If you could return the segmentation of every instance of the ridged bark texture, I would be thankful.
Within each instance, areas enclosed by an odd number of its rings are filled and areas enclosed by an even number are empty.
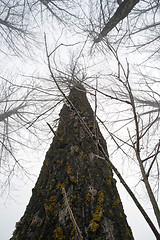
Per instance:
[[[52,143],[46,155],[39,177],[35,186],[32,191],[33,193],[24,215],[16,225],[16,229],[13,234],[12,240],[49,240],[53,239],[66,240],[71,240],[78,239],[77,234],[70,218],[69,213],[63,198],[62,189],[65,188],[70,206],[79,228],[84,239],[93,240],[124,240],[133,239],[131,230],[127,223],[123,208],[116,186],[116,182],[113,177],[112,171],[107,161],[101,158],[102,154],[97,147],[96,142],[87,132],[73,108],[64,104],[60,114],[60,122]],[[95,134],[95,119],[94,114],[88,101],[86,96],[86,92],[81,84],[72,88],[69,95],[69,99],[77,110],[83,120],[93,134]],[[97,125],[97,135],[102,146],[107,153],[106,143]]]

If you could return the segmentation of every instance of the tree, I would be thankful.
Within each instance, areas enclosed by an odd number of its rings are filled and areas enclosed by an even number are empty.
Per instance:
[[[107,24],[105,24],[104,28],[102,30],[99,35],[97,39],[95,39],[95,43],[96,43],[100,42],[103,38],[104,37],[114,28],[115,28],[120,21],[121,21],[126,17],[127,17],[130,12],[139,1],[139,0],[125,0],[122,2],[118,2],[119,6],[114,14],[109,20]]]
[[[0,20],[1,36],[4,40],[1,45],[1,51],[6,53],[19,55],[24,59],[33,49],[35,44],[34,40],[42,42],[44,40],[37,35],[43,28],[47,31],[55,25],[55,18],[62,30],[62,36],[68,36],[71,31],[72,38],[75,33],[78,39],[75,46],[81,46],[77,59],[80,61],[83,57],[87,64],[91,61],[98,63],[102,61],[101,68],[103,68],[104,60],[110,62],[112,53],[116,59],[116,65],[112,63],[112,69],[111,74],[105,71],[96,69],[96,67],[89,68],[90,71],[96,72],[95,78],[91,78],[84,82],[92,95],[96,95],[100,94],[105,98],[110,99],[118,104],[122,103],[126,104],[123,109],[123,113],[127,105],[127,119],[124,119],[120,106],[115,118],[111,120],[116,124],[124,121],[126,128],[127,135],[123,138],[121,131],[122,127],[116,127],[116,134],[112,128],[111,130],[105,122],[100,120],[102,124],[109,134],[116,145],[113,151],[121,150],[127,158],[127,164],[129,159],[133,160],[129,164],[135,162],[136,158],[139,154],[137,150],[141,150],[141,158],[139,162],[145,169],[142,180],[150,181],[152,188],[152,193],[155,197],[158,196],[159,184],[159,167],[158,163],[159,149],[158,132],[155,127],[159,119],[159,104],[157,88],[150,87],[150,75],[144,77],[145,81],[138,91],[134,91],[135,82],[132,73],[134,72],[132,67],[126,71],[118,56],[126,51],[134,51],[133,59],[138,61],[142,48],[144,58],[136,68],[146,69],[146,65],[155,70],[159,73],[158,64],[151,62],[153,58],[159,54],[159,0],[155,1],[132,0],[116,1],[105,0],[91,1],[86,6],[86,1],[35,1],[30,0],[28,1],[0,1],[1,16]],[[53,119],[47,118],[53,109],[51,104],[45,104],[45,94],[38,94],[39,98],[36,99],[36,106],[34,109],[35,96],[31,99],[32,103],[29,109],[29,114],[35,112],[35,116],[28,119],[23,126],[22,118],[25,113],[24,108],[18,109],[18,117],[21,115],[20,125],[28,128],[34,135],[36,129],[42,127],[37,123],[41,123],[41,117],[50,123]],[[77,63],[73,64],[72,73],[66,74],[60,67],[62,63],[55,58],[52,64],[52,68],[59,73],[58,79],[60,84],[66,87],[68,77],[72,80],[75,76],[74,67]],[[51,43],[49,47],[54,48],[50,56],[53,57],[54,53],[63,46],[73,46],[73,41],[71,37],[69,42],[62,43],[60,37],[55,37],[56,33],[51,37]],[[53,79],[44,78],[35,93],[50,93],[48,83],[53,82]],[[99,71],[105,80],[102,87],[91,82],[90,79],[98,81]],[[148,86],[147,91],[148,95],[146,99],[139,97],[139,93],[146,92],[146,85]],[[107,88],[113,83],[106,80],[110,78],[115,83],[109,93]],[[103,104],[100,100],[95,98],[95,105]],[[9,46],[9,51],[2,47],[4,42]],[[15,114],[9,115],[9,122],[12,117],[17,117],[17,111]],[[133,126],[130,122],[135,123],[137,131],[133,132]],[[45,110],[41,113],[35,111],[36,108]],[[12,109],[12,114],[20,105],[16,104],[16,107]],[[51,133],[53,129],[52,124],[49,124]],[[99,109],[95,107],[95,116]],[[132,108],[132,117],[128,117]],[[137,186],[141,180],[141,176],[139,176]],[[118,67],[115,75],[115,71],[114,65]],[[157,210],[155,215],[159,215],[159,210]],[[137,83],[142,75],[139,74]],[[13,154],[13,147],[9,153]],[[89,52],[92,57],[88,58]],[[44,25],[45,22],[47,26],[47,30]],[[72,51],[77,51],[74,47]],[[155,109],[150,109],[153,105]],[[145,108],[145,113],[141,110]],[[132,156],[133,151],[136,156]],[[60,80],[63,75],[63,81]],[[31,43],[33,48],[30,49]],[[1,148],[4,149],[3,143]],[[64,54],[62,50],[61,56]],[[121,119],[117,117],[121,115]],[[38,79],[37,76],[33,79]],[[154,142],[152,140],[154,135]]]
[[[47,154],[37,182],[33,190],[32,197],[24,215],[18,223],[15,231],[11,239],[49,239],[109,239],[133,239],[131,231],[127,223],[119,195],[116,188],[116,182],[113,178],[112,171],[107,160],[103,160],[103,155],[98,146],[102,145],[108,157],[108,155],[105,141],[101,134],[90,105],[86,97],[86,92],[83,86],[79,84],[71,89],[68,99],[68,103],[64,105],[60,113],[60,120],[59,125]],[[71,213],[70,217],[67,209]]]
[[[159,119],[159,101],[146,101],[135,97],[134,99],[133,91],[130,84],[129,79],[129,65],[127,65],[126,72],[118,57],[113,49],[111,49],[115,55],[119,66],[119,69],[117,79],[120,84],[120,88],[123,91],[116,93],[123,98],[127,98],[127,104],[130,104],[133,116],[134,117],[129,118],[129,122],[133,118],[135,132],[133,136],[132,130],[128,129],[128,141],[124,141],[122,137],[118,139],[122,144],[127,145],[133,149],[135,153],[135,157],[137,161],[141,174],[142,181],[144,182],[146,190],[151,202],[159,227],[160,225],[160,211],[158,206],[158,202],[156,199],[153,188],[150,183],[152,176],[152,170],[154,173],[154,177],[155,175],[159,183],[159,168],[158,157],[160,145],[159,140],[153,146],[150,151],[147,148],[146,135],[149,134],[150,136],[150,130]],[[143,114],[139,114],[137,109],[136,102],[141,103],[145,106],[146,102],[149,106],[153,106],[154,110],[151,110],[147,112],[143,112]],[[147,113],[149,116],[149,120],[146,125],[142,115],[146,115]],[[112,136],[118,147],[119,146],[116,140],[116,136]],[[152,117],[151,112],[156,113],[156,117]],[[148,136],[147,140],[150,140]],[[153,93],[155,92],[151,91],[153,95]]]
[[[1,108],[0,115],[0,125],[3,130],[0,134],[0,157],[1,179],[0,184],[1,190],[0,195],[6,194],[10,195],[11,188],[16,189],[16,187],[13,187],[14,183],[14,179],[22,179],[26,177],[29,179],[33,179],[33,173],[29,170],[27,160],[24,160],[21,156],[25,151],[28,147],[31,152],[33,149],[38,151],[42,144],[49,136],[47,132],[47,137],[41,135],[43,131],[48,131],[48,127],[46,123],[40,123],[40,121],[48,116],[53,113],[54,109],[61,103],[61,99],[55,90],[55,96],[50,97],[48,94],[47,89],[41,89],[40,82],[34,83],[29,79],[20,81],[19,77],[17,75],[15,84],[15,77],[12,76],[12,80],[10,81],[6,79],[1,77],[1,91],[0,104]],[[17,149],[21,151],[19,155]],[[43,107],[43,111],[39,110]],[[51,88],[50,84],[48,87]],[[30,139],[32,141],[27,141]]]
[[[117,151],[121,152],[125,157],[125,161],[132,165],[136,163],[139,168],[140,175],[137,182],[135,186],[141,183],[145,185],[146,192],[149,198],[157,220],[158,225],[160,225],[160,211],[158,205],[157,193],[159,190],[159,165],[158,156],[160,152],[159,149],[159,141],[158,136],[154,137],[154,141],[152,141],[153,132],[157,127],[157,121],[159,121],[159,101],[155,99],[157,94],[150,88],[152,87],[147,86],[146,96],[148,95],[147,101],[142,98],[136,97],[130,82],[130,71],[128,62],[126,69],[121,62],[118,55],[116,50],[112,46],[108,45],[108,49],[111,51],[117,62],[118,72],[113,76],[117,81],[117,90],[110,90],[110,96],[106,94],[106,97],[110,97],[112,100],[114,99],[122,104],[127,106],[127,113],[124,118],[124,114],[125,110],[118,110],[118,115],[119,122],[117,119],[113,121],[116,123],[118,122],[118,128],[115,132],[111,132],[106,123],[105,124],[101,121],[104,127],[107,131],[114,142],[116,146]],[[145,105],[152,107],[152,109],[145,111],[144,110]],[[141,109],[140,103],[142,103],[143,108]],[[146,115],[149,115],[147,120]],[[98,91],[102,94],[104,92]],[[122,109],[126,108],[124,105]],[[151,100],[148,100],[150,96]],[[144,96],[144,92],[142,89],[143,94]],[[122,122],[122,125],[119,123]]]
[[[14,176],[19,169],[21,169],[21,173],[23,172],[24,174],[29,176],[29,172],[25,168],[21,162],[21,160],[17,158],[15,149],[25,146],[25,142],[22,136],[21,131],[22,128],[24,132],[24,127],[26,123],[27,119],[25,116],[25,112],[28,115],[27,109],[30,107],[30,103],[28,101],[31,95],[32,95],[33,89],[27,90],[23,89],[22,85],[15,84],[12,82],[4,78],[1,78],[1,93],[0,104],[1,108],[0,115],[0,125],[3,130],[0,134],[0,141],[1,145],[0,152],[0,157],[1,177],[4,176],[0,182],[1,190],[1,194],[6,191],[11,182],[12,177]]]

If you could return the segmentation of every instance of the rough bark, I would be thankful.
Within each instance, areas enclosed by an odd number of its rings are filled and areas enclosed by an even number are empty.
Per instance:
[[[87,99],[85,90],[81,85],[78,87],[73,87],[70,92],[69,99],[77,110],[82,119],[80,120],[78,115],[73,109],[65,104],[60,113],[60,122],[52,143],[47,153],[38,179],[33,191],[31,198],[24,215],[16,225],[16,229],[13,234],[12,240],[46,240],[57,239],[61,240],[66,239],[79,239],[77,233],[71,220],[70,215],[63,196],[65,190],[68,202],[76,222],[84,239],[96,240],[100,239],[111,240],[124,240],[133,239],[131,230],[127,222],[119,195],[116,186],[116,182],[113,177],[112,171],[109,166],[108,162],[100,158],[101,154],[93,137],[87,133],[86,129],[83,125],[83,121],[95,136],[97,135],[102,146],[107,153],[106,143],[98,127],[95,135],[95,121],[94,114]]]
[[[116,27],[117,24],[127,16],[128,16],[128,15],[134,7],[139,1],[140,0],[124,0],[119,6],[114,14],[106,24],[100,33],[98,37],[93,41],[96,43],[100,42],[103,38],[104,37],[115,27]]]

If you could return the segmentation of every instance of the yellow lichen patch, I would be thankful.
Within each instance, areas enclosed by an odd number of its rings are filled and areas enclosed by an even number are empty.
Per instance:
[[[83,159],[87,158],[87,154],[83,154]]]
[[[93,196],[89,193],[87,193],[85,199],[86,202],[90,202],[91,200],[91,196]]]
[[[76,194],[73,195],[72,193],[70,196],[71,198],[76,199],[77,198]]]
[[[29,228],[32,228],[33,225],[35,225],[34,221],[32,221],[29,226]]]
[[[96,232],[99,227],[99,224],[98,224],[93,221],[91,221],[88,227],[88,230],[91,230],[92,232]]]
[[[57,188],[58,189],[63,190],[61,189],[65,187],[65,184],[63,183],[58,183]]]
[[[64,140],[65,132],[59,139],[61,142]]]
[[[125,225],[126,229],[126,237],[129,239],[133,239],[132,236],[130,229],[126,226],[128,225]]]
[[[58,227],[58,228],[54,230],[53,239],[55,239],[62,240],[66,238],[63,236],[63,232],[61,228],[62,227]]]
[[[69,164],[67,167],[67,174],[71,174],[73,171],[73,170]]]
[[[95,129],[93,125],[90,124],[89,127],[88,125],[89,129],[93,132],[91,133],[95,133]]]
[[[103,215],[104,210],[101,206],[97,205],[96,210],[96,211],[93,215],[93,221],[95,221],[100,222]]]
[[[118,205],[120,203],[120,199],[121,198],[117,197],[113,204],[113,207]]]
[[[56,163],[61,163],[61,160],[57,160]]]
[[[44,207],[45,211],[47,211],[48,207],[46,203],[45,202]]]
[[[73,223],[69,223],[69,229],[71,229],[73,225],[71,224]]]
[[[120,212],[120,217],[123,218],[123,214],[121,213]]]
[[[54,208],[56,203],[54,202],[52,203],[48,206],[48,210],[52,212],[54,212]]]
[[[77,183],[77,181],[76,177],[72,176],[70,176],[70,181],[73,183]]]
[[[55,179],[52,179],[52,182],[55,182]]]
[[[54,201],[52,202],[56,201],[56,196],[51,196],[49,200],[50,201]]]
[[[106,179],[107,185],[112,185],[111,180],[112,179]]]
[[[83,157],[83,152],[79,151],[80,156]]]
[[[111,170],[105,170],[105,172],[107,176],[108,177],[112,177],[111,172]]]
[[[100,203],[104,202],[104,193],[102,192],[98,192],[98,201],[99,205]]]
[[[108,165],[109,167],[109,165],[108,161],[105,161],[106,165]]]
[[[113,211],[110,209],[108,210],[109,214],[113,215]]]
[[[79,152],[79,147],[75,145],[74,147],[74,151],[77,152]]]
[[[74,227],[71,232],[71,235],[75,234],[76,229]],[[74,237],[73,238],[74,240]]]

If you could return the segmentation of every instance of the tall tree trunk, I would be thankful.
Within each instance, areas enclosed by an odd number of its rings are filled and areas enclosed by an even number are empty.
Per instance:
[[[46,155],[43,166],[36,184],[33,189],[33,193],[24,215],[16,225],[16,229],[13,234],[12,240],[46,240],[57,239],[62,240],[73,239],[85,239],[96,240],[100,239],[111,240],[122,240],[133,239],[131,230],[127,223],[122,204],[116,186],[116,182],[113,177],[112,171],[109,166],[108,162],[101,158],[102,155],[97,146],[96,138],[107,152],[106,143],[101,133],[95,120],[94,114],[88,101],[86,96],[86,92],[82,85],[77,85],[71,89],[68,99],[72,103],[69,107],[65,103],[60,113],[60,122],[52,143]],[[78,230],[73,222],[75,221],[78,226]]]

